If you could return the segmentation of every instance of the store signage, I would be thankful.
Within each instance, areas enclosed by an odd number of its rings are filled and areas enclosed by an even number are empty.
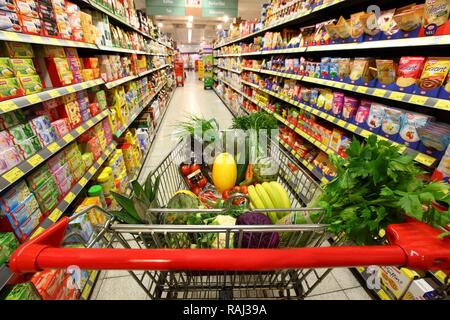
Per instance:
[[[147,0],[146,5],[148,15],[178,16],[219,17],[227,16],[232,18],[238,16],[238,0]]]

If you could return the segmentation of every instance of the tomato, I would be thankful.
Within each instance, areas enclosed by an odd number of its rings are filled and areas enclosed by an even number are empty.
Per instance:
[[[201,191],[202,190],[198,187],[195,187],[190,190],[196,195],[199,195]]]
[[[237,206],[243,204],[245,201],[245,199],[241,198],[237,198],[233,200],[233,205]]]
[[[226,200],[230,198],[230,192],[231,191],[227,190],[223,192],[222,197],[223,200]]]
[[[191,173],[190,166],[191,165],[185,164],[181,166],[181,171],[184,176],[188,176]]]
[[[231,190],[236,193],[240,193],[241,191],[240,192],[241,188],[238,186],[236,186]]]
[[[248,187],[246,186],[241,186],[240,188],[240,192],[243,194],[247,195],[248,193]]]
[[[205,177],[203,177],[198,181],[197,186],[201,188],[205,187],[208,181],[207,180]]]
[[[192,173],[202,168],[201,167],[199,164],[192,164],[190,167],[191,173]]]

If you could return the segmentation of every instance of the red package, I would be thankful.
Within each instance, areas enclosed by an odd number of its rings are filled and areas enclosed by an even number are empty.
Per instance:
[[[64,270],[47,270],[35,274],[32,278],[31,281],[39,293],[43,300],[55,300],[62,287],[64,276]]]
[[[19,21],[24,33],[39,35],[43,35],[42,24],[41,19],[20,15],[18,15]]]
[[[98,103],[90,103],[89,106],[90,113],[92,117],[95,116],[101,112],[100,108],[99,107]]]

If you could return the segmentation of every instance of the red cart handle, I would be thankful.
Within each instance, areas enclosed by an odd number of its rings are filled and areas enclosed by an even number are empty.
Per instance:
[[[347,267],[378,265],[406,266],[413,269],[450,271],[450,238],[438,239],[440,231],[420,222],[411,220],[402,224],[391,225],[386,229],[390,245],[378,246],[327,247],[282,249],[94,249],[60,248],[69,220],[67,216],[40,235],[24,244],[15,251],[10,260],[10,269],[17,273],[35,272],[40,270],[65,268],[74,265],[87,270],[187,270],[258,271],[284,269]]]

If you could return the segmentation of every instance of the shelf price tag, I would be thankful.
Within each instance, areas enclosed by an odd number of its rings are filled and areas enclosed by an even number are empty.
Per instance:
[[[363,86],[362,86],[358,86],[356,90],[356,92],[365,94],[366,92],[367,94],[368,88]]]
[[[63,212],[59,209],[57,208],[49,215],[48,219],[53,222],[55,222],[61,217],[62,213]]]
[[[37,166],[43,162],[44,162],[44,159],[38,154],[36,154],[27,160],[27,161],[33,168]]]
[[[93,121],[92,120],[92,119],[89,120],[85,123],[90,127],[94,125]]]
[[[416,95],[414,95],[410,98],[409,102],[415,104],[422,105],[426,104],[425,103],[428,99],[428,97]]]
[[[40,97],[36,94],[32,94],[34,95],[26,96],[26,100],[31,104],[35,104],[41,102],[41,101]]]
[[[436,159],[424,154],[421,153],[417,155],[415,159],[416,161],[425,165],[429,167],[436,161]]]
[[[401,101],[405,96],[405,93],[399,92],[392,92],[389,96],[389,98],[393,100],[397,100]]]
[[[74,139],[74,137],[70,134],[66,135],[63,137],[63,140],[67,143],[69,143],[73,141]]]
[[[61,94],[57,91],[59,90],[51,90],[47,92],[49,93],[48,94],[53,98],[55,98],[61,96]]]
[[[450,111],[450,101],[440,100],[433,106],[436,108],[445,110]]]
[[[17,167],[15,167],[9,171],[1,176],[11,184],[13,183],[22,177],[23,177],[24,173],[22,170]]]
[[[344,127],[346,123],[346,122],[342,120],[338,120],[337,125],[342,126],[340,127]]]
[[[60,148],[60,146],[55,142],[51,143],[51,144],[47,146],[47,149],[52,153],[56,153]]]
[[[15,103],[11,101],[0,102],[0,110],[3,112],[9,112],[16,109],[17,107]]]
[[[386,95],[386,90],[380,89],[375,89],[373,95],[376,96],[380,97],[384,97],[385,93]]]
[[[353,132],[355,132],[357,128],[357,126],[353,124],[349,124],[348,126],[348,130],[349,130]]]
[[[72,203],[75,198],[75,194],[72,192],[70,192],[64,199],[68,204]]]
[[[82,186],[83,188],[87,183],[87,179],[84,177],[83,177],[79,180],[78,184]]]

